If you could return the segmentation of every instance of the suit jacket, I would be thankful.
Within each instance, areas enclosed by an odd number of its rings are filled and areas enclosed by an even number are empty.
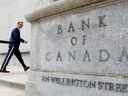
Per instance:
[[[20,30],[18,28],[14,28],[11,33],[10,41],[11,43],[10,42],[9,47],[19,48],[21,42],[24,42],[24,38],[23,40],[20,35]]]

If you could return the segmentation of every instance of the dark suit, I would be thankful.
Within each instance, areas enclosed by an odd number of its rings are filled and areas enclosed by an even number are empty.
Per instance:
[[[20,35],[20,30],[18,28],[14,28],[11,33],[10,41],[11,43],[9,45],[8,54],[7,52],[6,58],[5,58],[1,68],[1,71],[5,71],[8,64],[13,54],[16,56],[22,65],[25,70],[26,66],[22,58],[19,48],[21,42],[25,42],[26,41],[22,39]]]

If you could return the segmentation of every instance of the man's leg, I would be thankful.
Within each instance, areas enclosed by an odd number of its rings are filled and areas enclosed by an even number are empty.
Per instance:
[[[13,46],[12,48],[9,48],[8,52],[1,67],[1,70],[0,71],[6,71],[6,68],[13,54],[14,50]]]
[[[18,59],[22,65],[25,71],[27,71],[28,69],[30,68],[26,66],[23,60],[19,49],[17,47],[14,52],[15,55]],[[27,69],[27,70],[26,70],[26,69]]]

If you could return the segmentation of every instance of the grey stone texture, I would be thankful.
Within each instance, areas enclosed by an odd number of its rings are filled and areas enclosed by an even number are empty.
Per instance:
[[[94,0],[91,2],[88,0],[81,0],[77,1],[73,0],[63,0],[37,10],[26,17],[28,21],[32,22],[32,31],[31,35],[32,39],[31,54],[31,65],[32,70],[29,76],[29,81],[28,81],[26,89],[27,96],[56,96],[54,95],[61,96],[95,96],[128,96],[128,78],[127,80],[128,73],[127,69],[128,65],[128,44],[127,46],[128,38],[128,5],[128,0],[109,0],[98,2],[101,0]],[[48,10],[52,9],[52,12]]]
[[[32,81],[30,83],[29,81],[26,88],[27,90],[26,95],[29,96],[64,96],[99,96],[127,96],[128,94],[128,81],[119,77],[115,78],[115,77],[95,76],[81,75],[68,74],[56,73],[36,72],[33,73],[34,78],[30,80]]]
[[[35,69],[39,69],[36,67],[41,66],[39,68],[40,70],[71,73],[77,73],[81,74],[92,73],[115,73],[120,74],[127,73],[127,59],[128,61],[127,55],[128,57],[127,48],[127,38],[128,24],[127,19],[128,15],[127,13],[128,9],[127,6],[128,2],[121,2],[123,3],[118,3],[114,4],[104,7],[100,7],[96,9],[88,11],[87,12],[86,7],[84,7],[78,10],[68,12],[64,14],[60,14],[56,16],[53,16],[49,18],[39,20],[39,22],[33,26],[32,30],[33,37],[36,39],[33,39],[34,43],[32,48],[36,51],[32,56],[34,61],[34,56],[37,57],[36,60],[37,63],[31,64],[35,67],[33,68]],[[33,65],[40,64],[37,66]]]

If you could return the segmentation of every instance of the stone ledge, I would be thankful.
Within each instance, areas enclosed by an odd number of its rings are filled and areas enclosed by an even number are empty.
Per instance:
[[[25,91],[25,87],[27,80],[27,74],[22,72],[23,73],[18,72],[20,73],[16,72],[18,73],[0,73],[0,85],[6,86],[19,89],[24,89]]]
[[[30,22],[32,22],[41,18],[50,16],[63,12],[68,11],[72,9],[78,8],[84,6],[89,5],[100,2],[109,1],[111,0],[62,0],[52,3],[49,5],[45,7],[39,8],[35,10],[24,17]]]
[[[0,80],[0,85],[6,86],[14,88],[23,89],[25,90],[25,84],[21,83],[13,82],[6,80]]]

